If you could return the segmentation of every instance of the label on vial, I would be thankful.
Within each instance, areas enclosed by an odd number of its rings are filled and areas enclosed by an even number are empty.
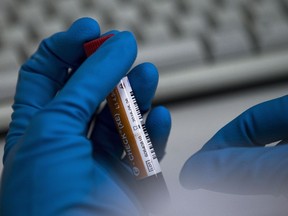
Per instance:
[[[161,169],[153,147],[145,126],[143,118],[140,111],[133,92],[127,77],[124,77],[120,82],[109,95],[107,98],[107,101],[111,111],[115,123],[126,153],[126,156],[128,159],[132,168],[133,174],[139,179],[151,176],[161,172]]]

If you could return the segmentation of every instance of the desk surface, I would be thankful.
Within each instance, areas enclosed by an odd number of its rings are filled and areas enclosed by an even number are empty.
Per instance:
[[[206,99],[188,102],[177,105],[173,105],[169,106],[172,114],[173,126],[167,149],[167,153],[162,163],[162,169],[169,187],[174,205],[179,215],[184,216],[188,215],[203,216],[221,216],[225,215],[242,216],[267,216],[265,215],[282,216],[287,215],[288,209],[286,199],[282,197],[264,196],[245,196],[224,194],[202,190],[189,191],[182,188],[179,184],[178,178],[180,170],[186,159],[195,152],[215,133],[228,122],[248,108],[258,103],[287,94],[288,90],[288,84],[281,84],[283,85],[272,86],[233,93]],[[2,144],[0,154],[3,154],[3,146]]]

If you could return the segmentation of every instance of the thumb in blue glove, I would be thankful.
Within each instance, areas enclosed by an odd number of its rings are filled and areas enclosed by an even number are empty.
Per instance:
[[[280,98],[265,102],[249,109],[225,126],[218,132],[204,145],[202,149],[188,159],[182,169],[180,176],[180,181],[184,187],[191,189],[203,188],[223,192],[245,194],[263,194],[288,195],[288,189],[287,183],[288,175],[288,147],[287,143],[288,113],[288,97],[285,96]],[[279,143],[275,146],[265,146],[275,142]]]

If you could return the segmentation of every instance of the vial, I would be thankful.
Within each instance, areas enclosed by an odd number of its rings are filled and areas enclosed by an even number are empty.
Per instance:
[[[125,156],[130,165],[132,175],[133,175],[136,180],[136,187],[135,192],[140,200],[145,209],[152,213],[161,214],[167,213],[167,208],[170,204],[170,195],[155,152],[150,138],[146,128],[144,120],[139,108],[135,97],[128,78],[126,75],[121,80],[106,99],[112,116],[123,146],[125,152]],[[108,39],[114,35],[110,34],[91,41],[84,44],[84,47],[87,57],[93,53]]]

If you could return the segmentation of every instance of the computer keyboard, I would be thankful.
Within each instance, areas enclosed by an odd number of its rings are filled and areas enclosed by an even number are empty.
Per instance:
[[[0,129],[5,130],[10,120],[11,108],[19,66],[33,53],[42,39],[56,32],[65,30],[76,18],[88,16],[94,18],[99,22],[103,32],[111,29],[130,30],[134,32],[139,45],[139,52],[136,64],[147,60],[153,62],[158,66],[160,75],[159,87],[156,95],[155,102],[166,102],[195,95],[208,94],[235,87],[248,86],[264,82],[274,81],[288,78],[288,0],[282,0],[49,0],[0,0],[0,7]]]

